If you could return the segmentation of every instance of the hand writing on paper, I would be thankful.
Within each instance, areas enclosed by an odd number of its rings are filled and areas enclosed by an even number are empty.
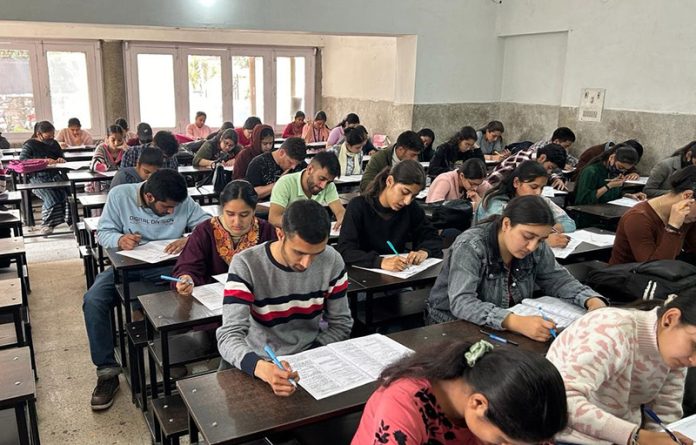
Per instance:
[[[623,186],[625,181],[625,179],[623,175],[621,175],[607,182],[606,184],[610,189],[615,188],[619,188]]]
[[[633,199],[637,201],[643,201],[647,199],[647,195],[645,195],[645,193],[640,192],[638,193],[633,194],[629,193],[626,193],[624,196],[628,198]]]
[[[552,181],[552,186],[554,189],[561,190],[567,190],[566,184],[565,183],[562,178],[557,178]]]
[[[565,248],[568,244],[570,240],[570,237],[562,233],[551,233],[548,238],[547,242],[550,247],[556,247]]]
[[[675,443],[666,432],[656,431],[652,431],[641,429],[639,435],[639,444],[662,445],[675,445]],[[694,441],[680,433],[676,432],[674,433],[683,445],[693,445]]]
[[[428,251],[419,250],[419,251],[410,251],[406,257],[406,261],[408,265],[413,265],[411,264],[419,265],[428,258]]]
[[[380,266],[382,269],[392,271],[402,271],[408,267],[408,263],[406,257],[394,255],[395,256],[391,256],[382,258]]]
[[[186,244],[188,238],[184,237],[172,242],[165,247],[164,252],[168,254],[177,254],[181,252]]]
[[[193,290],[194,288],[193,281],[190,275],[184,274],[177,277],[186,282],[176,282],[176,291],[180,294],[188,296],[192,295]]]
[[[124,234],[120,237],[118,241],[118,246],[123,250],[132,250],[140,244],[142,237],[139,233]]]
[[[637,180],[641,177],[640,176],[639,174],[634,172],[635,173],[631,173],[627,175],[626,175],[625,179],[628,180]]]
[[[256,365],[254,375],[269,384],[276,395],[281,396],[290,396],[296,391],[296,387],[290,383],[289,379],[293,379],[295,382],[299,382],[299,374],[291,369],[290,365],[286,361],[282,361],[281,363],[285,369],[283,370],[279,369],[276,365],[271,362],[259,360]]]
[[[551,338],[551,329],[556,329],[556,325],[553,321],[547,320],[540,316],[522,316],[512,313],[510,313],[503,322],[503,327],[511,331],[519,333],[536,341],[545,342]]]

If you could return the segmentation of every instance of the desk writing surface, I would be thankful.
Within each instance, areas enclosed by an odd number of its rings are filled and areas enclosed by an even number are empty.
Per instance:
[[[78,195],[78,199],[79,203],[86,207],[104,206],[107,200],[107,194],[88,194]]]
[[[276,397],[266,382],[252,378],[236,369],[230,369],[213,374],[209,374],[178,381],[177,385],[188,410],[208,444],[241,443],[275,432],[285,431],[331,418],[361,410],[376,387],[375,381],[346,392],[317,401],[301,388],[290,397]],[[455,321],[396,333],[388,336],[406,346],[417,351],[427,350],[444,340],[463,339],[474,341],[484,338],[476,325],[462,321]],[[535,342],[516,334],[502,333],[504,337],[517,341],[523,349],[544,355],[549,344]],[[510,348],[516,347],[493,342],[497,347]]]
[[[131,270],[155,268],[174,264],[177,258],[173,258],[162,261],[158,263],[149,263],[116,253],[121,249],[105,249],[106,254],[115,270]]]
[[[352,267],[348,267],[349,279],[364,287],[363,291],[375,292],[395,288],[401,288],[425,282],[434,281],[438,276],[444,264],[444,261],[406,279],[403,279],[363,269]]]
[[[590,204],[586,205],[576,205],[570,206],[566,209],[599,217],[605,219],[620,219],[629,208],[625,207],[608,204]]]
[[[211,311],[208,309],[193,296],[184,296],[172,290],[144,295],[138,297],[149,320],[156,330],[165,329],[169,327],[184,328],[190,326],[200,325],[212,322],[222,322],[222,316],[221,311]],[[220,295],[221,300],[224,295]]]

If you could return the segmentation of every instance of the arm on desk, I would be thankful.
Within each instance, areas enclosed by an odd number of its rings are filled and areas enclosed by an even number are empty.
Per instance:
[[[381,256],[374,250],[366,251],[362,249],[360,241],[360,232],[366,228],[363,219],[363,199],[357,198],[350,201],[344,215],[338,242],[337,249],[340,254],[347,265],[354,265],[362,267],[377,268],[381,268]]]
[[[325,300],[325,308],[323,316],[324,320],[328,322],[328,328],[320,332],[316,339],[317,343],[324,345],[335,342],[345,340],[349,338],[353,323],[346,293],[348,286],[348,277],[343,262],[338,254],[336,254],[336,278],[332,279]]]
[[[338,197],[338,194],[336,194],[336,199],[330,202],[329,203],[329,207],[334,215],[336,219],[336,223],[334,225],[335,228],[340,228],[342,224],[345,214],[345,209],[343,205]]]

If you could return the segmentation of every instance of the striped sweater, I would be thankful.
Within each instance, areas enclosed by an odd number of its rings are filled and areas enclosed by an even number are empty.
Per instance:
[[[236,254],[231,262],[223,300],[223,325],[217,330],[218,348],[223,359],[234,366],[253,376],[257,361],[265,357],[264,346],[268,343],[278,355],[294,354],[312,347],[348,339],[353,323],[346,296],[348,281],[345,265],[339,254],[331,247],[327,246],[325,251],[316,257],[308,269],[303,272],[297,272],[278,263],[273,257],[270,250],[271,243],[267,242]],[[319,328],[322,319],[329,325],[326,329]]]
[[[561,441],[574,443],[611,444],[626,444],[634,430],[641,422],[641,404],[648,404],[667,425],[681,418],[686,368],[671,370],[662,360],[656,340],[657,318],[657,309],[648,312],[613,308],[605,308],[588,313],[560,334],[550,347],[547,357],[559,370],[564,380],[567,395],[569,414],[569,428],[557,437]],[[647,428],[659,430],[656,424],[648,423]]]

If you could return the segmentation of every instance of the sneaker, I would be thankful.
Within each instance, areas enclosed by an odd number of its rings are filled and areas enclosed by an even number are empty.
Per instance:
[[[114,397],[119,388],[119,378],[117,374],[116,376],[102,379],[98,379],[97,385],[92,393],[91,404],[91,408],[95,411],[108,409],[113,403]]]
[[[45,236],[48,235],[52,234],[54,231],[54,227],[48,226],[42,226],[40,230],[40,234]]]

